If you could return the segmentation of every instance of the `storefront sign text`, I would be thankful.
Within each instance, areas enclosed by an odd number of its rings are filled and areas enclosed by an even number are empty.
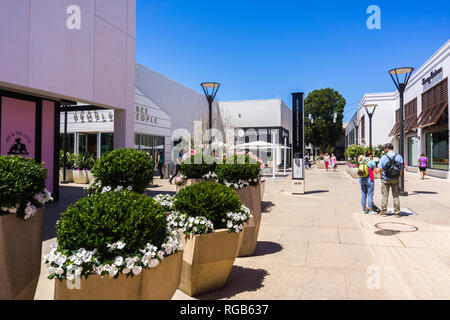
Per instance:
[[[426,78],[423,78],[422,83],[422,84],[424,87],[424,91],[428,90],[429,88],[441,80],[442,80],[443,76],[443,68],[441,67],[440,69],[432,71],[430,74],[430,76]]]

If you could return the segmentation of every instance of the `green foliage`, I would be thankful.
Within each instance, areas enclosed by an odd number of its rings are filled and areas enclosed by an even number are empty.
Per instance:
[[[376,146],[372,148],[373,156],[377,158],[381,158],[385,153],[384,149],[384,145],[379,145],[377,146]]]
[[[215,172],[216,166],[216,158],[210,155],[206,154],[197,153],[197,154],[192,155],[184,160],[181,165],[181,174],[188,179],[201,179],[206,174]]]
[[[241,206],[242,204],[238,195],[231,189],[223,185],[209,182],[204,182],[202,183],[193,185],[183,188],[174,198],[173,206],[176,211],[186,215],[189,217],[196,217],[201,216],[206,218],[212,222],[215,230],[220,229],[227,229],[227,224],[222,219],[228,220],[226,214],[230,212],[241,212]]]
[[[243,154],[236,154],[224,160],[222,164],[217,164],[216,169],[217,178],[220,183],[225,184],[229,183],[233,184],[241,182],[239,181],[247,182],[251,185],[256,185],[260,182],[254,180],[259,178],[261,170],[261,163],[257,162],[253,164],[251,160],[255,161],[255,159],[251,159],[249,155]]]
[[[146,153],[142,151],[130,149],[116,149],[101,157],[95,164],[95,165],[91,171],[94,176],[96,181],[101,181],[103,186],[108,186],[115,190],[119,186],[126,188],[132,185],[134,192],[142,193],[150,186],[153,178],[154,170],[154,163],[152,157]]]
[[[90,170],[94,167],[96,160],[94,155],[89,153],[85,153],[87,154],[82,154],[74,155],[75,159],[74,162],[74,167],[75,169],[84,170]]]
[[[127,244],[123,253],[136,253],[148,243],[159,247],[164,242],[167,235],[166,216],[166,209],[151,198],[137,193],[126,191],[109,192],[102,194],[96,194],[80,200],[76,203],[68,207],[59,220],[56,228],[59,250],[70,252],[83,248],[89,251],[97,249],[102,263],[114,257],[106,245],[122,241]]]
[[[7,214],[2,208],[17,208],[17,216],[21,218],[25,218],[25,210],[29,202],[37,208],[42,207],[42,204],[37,201],[34,196],[45,191],[45,181],[48,176],[48,171],[40,164],[36,163],[34,159],[23,158],[18,156],[0,156],[0,213]],[[19,204],[19,208],[15,207]]]
[[[339,92],[330,88],[326,88],[326,89],[314,90],[305,98],[305,135],[306,143],[311,143],[316,146],[319,146],[321,150],[326,150],[327,146],[335,146],[342,134],[343,126],[342,128],[343,113],[346,101],[339,93]],[[336,123],[333,123],[334,112],[338,113]],[[308,118],[310,113],[314,119],[314,124]]]
[[[75,168],[76,155],[72,153],[68,152],[66,154],[66,168],[70,170]],[[64,159],[64,154],[63,150],[60,150],[59,163],[61,168],[63,167]]]
[[[352,160],[356,160],[360,155],[364,155],[365,153],[368,149],[367,147],[360,145],[352,145],[348,147],[348,148],[345,152],[345,156]]]

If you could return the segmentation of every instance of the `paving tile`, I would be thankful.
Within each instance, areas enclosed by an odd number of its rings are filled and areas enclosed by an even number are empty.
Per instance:
[[[338,243],[339,239],[338,232],[336,228],[316,227],[281,227],[283,234],[281,241],[291,240],[305,242],[317,241],[320,242],[334,242]]]
[[[354,244],[362,244],[369,245],[371,244],[376,245],[395,246],[404,247],[403,243],[397,238],[393,232],[379,230],[375,232],[368,231],[364,230],[350,229],[343,229],[339,228],[339,234],[341,243]]]

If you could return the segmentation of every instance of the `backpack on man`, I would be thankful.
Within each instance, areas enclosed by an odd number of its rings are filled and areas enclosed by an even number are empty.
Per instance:
[[[387,155],[386,156],[388,157],[388,161],[384,169],[387,178],[389,178],[394,179],[400,177],[401,171],[399,162],[396,160],[397,154],[395,154],[392,158]]]

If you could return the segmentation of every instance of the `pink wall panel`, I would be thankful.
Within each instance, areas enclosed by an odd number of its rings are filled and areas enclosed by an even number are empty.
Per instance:
[[[96,0],[96,15],[118,28],[124,32],[127,32],[127,20],[128,16],[127,12],[128,6],[127,0]]]
[[[20,154],[21,156],[33,158],[35,157],[35,124],[36,106],[34,102],[25,101],[21,100],[3,97],[2,99],[1,134],[1,154],[6,155],[11,151],[16,154]]]
[[[43,101],[42,114],[42,162],[44,162],[44,166],[48,171],[48,178],[46,181],[46,189],[53,193],[54,164],[54,140],[55,118],[55,106],[53,102],[47,101]]]

